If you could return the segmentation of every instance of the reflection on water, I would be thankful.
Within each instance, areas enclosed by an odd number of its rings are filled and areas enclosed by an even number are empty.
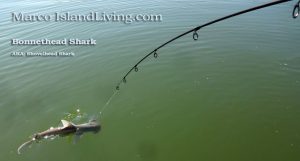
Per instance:
[[[0,3],[0,28],[1,32],[0,77],[0,125],[3,130],[0,139],[0,157],[11,161],[18,160],[104,160],[197,160],[255,160],[267,161],[299,160],[300,129],[298,125],[299,119],[300,68],[299,43],[299,20],[291,18],[291,11],[295,1],[239,16],[203,29],[199,34],[198,42],[192,39],[192,35],[188,35],[167,46],[159,51],[159,57],[147,59],[139,68],[139,72],[130,75],[121,90],[114,95],[115,86],[121,78],[139,59],[162,43],[185,31],[219,17],[266,2],[251,1],[243,2],[233,0],[221,2],[217,1],[104,1],[41,1],[30,0],[26,1],[12,1],[8,3]],[[86,113],[88,118],[102,111],[100,121],[104,129],[97,135],[85,135],[75,146],[63,138],[54,140],[45,145],[35,146],[21,156],[17,155],[16,148],[33,133],[58,122],[68,112],[79,108]],[[163,15],[163,21],[159,23],[133,23],[127,25],[123,23],[62,23],[50,22],[16,23],[11,22],[11,12],[41,13],[41,14],[59,12],[86,13],[91,11],[125,13],[154,13]],[[96,46],[10,46],[10,40],[14,38],[31,39],[47,38],[52,39],[74,38],[85,39],[92,38],[97,40]],[[10,53],[16,51],[39,52],[74,52],[76,56],[63,58],[29,57],[11,57]]]

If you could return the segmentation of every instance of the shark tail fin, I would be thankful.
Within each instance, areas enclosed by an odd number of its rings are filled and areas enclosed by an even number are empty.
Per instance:
[[[19,155],[21,154],[21,150],[25,147],[27,147],[31,145],[35,140],[36,139],[32,139],[24,143],[18,147],[17,151]]]

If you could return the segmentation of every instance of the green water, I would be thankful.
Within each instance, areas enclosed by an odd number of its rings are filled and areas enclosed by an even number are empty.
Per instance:
[[[1,129],[0,140],[0,161],[26,160],[31,161],[51,161],[55,160],[72,161],[80,160],[119,161],[152,160],[165,161],[288,161],[300,160],[300,57],[299,53],[300,29],[299,19],[292,19],[291,14],[295,1],[254,12],[227,20],[205,28],[199,32],[199,40],[195,42],[190,34],[160,50],[158,59],[150,58],[141,64],[139,72],[130,74],[128,81],[103,109],[109,98],[113,95],[116,85],[133,64],[160,44],[185,31],[219,17],[266,2],[254,1],[241,2],[236,0],[224,1],[170,1],[83,1],[43,1],[30,0],[22,2],[18,1],[0,2],[0,66],[0,125]],[[158,13],[163,15],[163,22],[134,23],[130,24],[114,22],[104,23],[76,22],[57,23],[52,22],[19,23],[11,21],[11,12],[48,13],[58,11],[62,12],[85,13],[89,11],[131,13]],[[102,113],[100,120],[103,129],[97,134],[85,134],[75,145],[66,138],[60,138],[33,145],[21,155],[17,155],[17,148],[34,133],[45,130],[52,126],[58,126],[59,121],[67,112],[79,109],[90,117]],[[12,46],[9,41],[14,38],[29,39],[95,38],[98,43],[94,46]],[[12,51],[64,51],[75,52],[76,56],[63,58],[29,57],[10,57]]]

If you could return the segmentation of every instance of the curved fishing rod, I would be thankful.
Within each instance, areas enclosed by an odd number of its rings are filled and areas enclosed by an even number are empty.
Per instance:
[[[126,83],[126,79],[129,74],[134,70],[136,73],[138,70],[138,65],[148,57],[153,54],[154,58],[157,58],[158,56],[157,51],[161,48],[174,41],[175,40],[180,38],[192,32],[193,32],[193,39],[196,40],[199,38],[197,31],[205,27],[224,20],[243,14],[260,9],[275,5],[287,2],[293,0],[277,0],[268,3],[251,8],[234,13],[217,19],[196,27],[177,36],[164,43],[156,48],[141,59],[126,73],[116,87],[116,90],[119,90],[120,88],[121,83]],[[294,7],[293,12],[292,14],[293,18],[297,18],[299,14],[299,12],[300,0],[299,0]]]

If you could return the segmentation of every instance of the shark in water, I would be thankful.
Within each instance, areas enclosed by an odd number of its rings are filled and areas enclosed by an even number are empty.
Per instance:
[[[91,132],[96,133],[100,131],[101,129],[101,128],[100,124],[95,121],[97,120],[92,120],[87,123],[79,124],[77,124],[77,125],[71,122],[65,120],[61,120],[63,126],[54,128],[52,127],[49,129],[45,131],[38,133],[34,134],[32,138],[28,141],[19,146],[18,150],[17,148],[18,154],[21,154],[21,150],[25,147],[33,143],[34,142],[41,140],[44,138],[47,138],[55,136],[61,136],[61,137],[73,134],[76,136],[80,136],[84,133],[87,132]]]

